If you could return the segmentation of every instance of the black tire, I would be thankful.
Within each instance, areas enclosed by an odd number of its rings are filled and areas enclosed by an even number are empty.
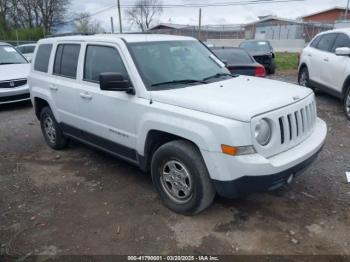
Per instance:
[[[68,140],[64,135],[51,110],[48,106],[42,109],[40,113],[40,117],[41,129],[46,142],[50,147],[56,150],[59,150],[65,148],[68,144]]]
[[[275,74],[276,66],[275,61],[273,58],[271,61],[270,67],[268,71],[269,74]]]
[[[215,196],[215,190],[200,152],[196,146],[189,142],[184,140],[176,140],[167,143],[159,147],[155,152],[152,158],[151,165],[151,173],[153,182],[156,189],[157,190],[164,205],[175,212],[185,215],[193,215],[198,213],[210,206]],[[174,184],[175,183],[180,181],[175,177],[182,173],[188,176],[179,187],[185,186],[186,190],[181,193],[182,189],[178,190]],[[166,181],[165,174],[172,164],[174,164],[175,168],[178,172],[172,173],[170,168],[168,178],[173,173],[172,181]],[[174,196],[169,188],[174,188],[175,192],[177,189],[179,193]]]
[[[305,66],[304,66],[299,70],[298,79],[298,84],[301,86],[308,87],[313,90],[315,89],[311,86],[309,76],[308,68]]]
[[[345,95],[343,101],[343,106],[345,114],[349,121],[350,119],[350,87],[348,87],[347,92],[346,90]]]

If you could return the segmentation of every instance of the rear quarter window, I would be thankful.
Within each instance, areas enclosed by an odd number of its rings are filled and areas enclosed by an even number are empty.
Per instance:
[[[37,50],[34,66],[34,70],[47,73],[48,72],[48,68],[50,57],[51,52],[52,48],[52,44],[42,44],[38,46],[38,52]]]

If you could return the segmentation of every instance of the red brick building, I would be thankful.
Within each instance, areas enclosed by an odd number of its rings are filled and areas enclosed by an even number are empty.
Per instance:
[[[310,14],[302,17],[300,18],[305,22],[314,22],[329,23],[333,23],[340,20],[344,20],[345,18],[345,8],[341,7],[334,7],[329,9]],[[350,13],[349,11],[348,18],[350,18]]]

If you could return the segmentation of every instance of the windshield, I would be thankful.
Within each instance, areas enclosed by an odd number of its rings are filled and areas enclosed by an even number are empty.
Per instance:
[[[250,52],[271,52],[271,49],[268,42],[264,41],[252,41],[248,42],[242,42],[240,45],[240,47],[245,49]]]
[[[19,54],[17,50],[11,46],[3,45],[5,46],[0,46],[0,65],[3,64],[20,64],[27,63],[27,62],[23,56]]]
[[[241,49],[234,49],[230,48],[232,49],[213,49],[213,51],[222,61],[226,61],[228,66],[229,65],[249,64],[251,64],[255,62],[253,60],[247,52]]]
[[[212,54],[207,48],[197,41],[165,41],[161,42],[152,42],[130,43],[130,50],[136,65],[148,90],[154,90],[154,87],[157,86],[157,90],[171,87],[176,88],[185,86],[189,84],[198,84],[203,83],[203,79],[211,77],[211,81],[221,81],[220,77],[212,77],[214,75],[228,77],[223,74],[229,74],[223,63]]]

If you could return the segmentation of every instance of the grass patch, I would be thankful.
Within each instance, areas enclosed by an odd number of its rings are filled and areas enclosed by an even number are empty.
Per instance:
[[[276,66],[277,70],[281,71],[292,70],[296,70],[298,67],[298,60],[299,54],[297,53],[283,53],[279,52],[281,53],[276,53],[275,56]]]

